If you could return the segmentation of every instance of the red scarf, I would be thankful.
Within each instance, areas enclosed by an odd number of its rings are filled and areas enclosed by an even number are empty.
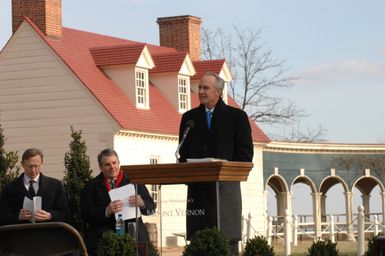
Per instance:
[[[123,178],[123,172],[124,171],[120,170],[116,180],[115,181],[115,188],[119,187],[119,185]],[[105,185],[108,191],[112,190],[111,189],[110,185],[110,181],[105,177],[104,176]]]

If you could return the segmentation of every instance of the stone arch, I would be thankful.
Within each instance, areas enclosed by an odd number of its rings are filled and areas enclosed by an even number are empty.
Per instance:
[[[370,194],[370,193],[373,189],[375,186],[379,185],[381,192],[384,192],[385,190],[383,183],[377,178],[373,176],[361,176],[363,177],[359,177],[353,184],[351,190],[355,187],[362,193],[365,194]]]
[[[274,191],[276,199],[277,211],[277,216],[284,216],[285,212],[286,209],[290,209],[291,208],[290,201],[290,193],[288,185],[285,179],[281,175],[277,174],[274,174],[267,178],[265,186],[265,190],[266,192],[268,186]]]
[[[319,191],[321,195],[321,203],[320,208],[321,206],[321,212],[322,220],[325,221],[326,219],[326,195],[330,188],[337,184],[341,184],[343,188],[343,192],[345,196],[345,200],[347,200],[347,199],[350,194],[348,194],[352,191],[350,190],[348,185],[345,180],[341,177],[337,175],[330,175],[326,177],[325,177],[320,184]]]
[[[336,175],[329,175],[322,180],[319,187],[319,192],[326,194],[327,191],[336,184],[340,182],[344,190],[344,192],[346,192],[350,191],[349,188],[348,184],[346,183],[344,179]]]
[[[311,217],[314,223],[314,230],[317,230],[316,211],[317,207],[317,203],[315,195],[317,194],[317,188],[315,182],[309,177],[305,175],[298,175],[298,176],[294,178],[290,187],[290,190],[293,194],[293,186],[296,184],[301,183],[306,185],[310,187],[311,205],[312,209],[312,213]],[[310,217],[305,215],[303,216],[299,216],[299,222],[308,222],[308,217]],[[295,206],[294,204],[293,208],[293,210]],[[292,204],[293,206],[293,201],[292,200]]]
[[[280,192],[289,192],[289,188],[286,182],[285,178],[278,174],[273,174],[266,179],[265,189],[266,191],[267,186],[270,186],[272,188],[275,193]]]
[[[292,187],[292,186],[297,183],[303,183],[307,185],[311,188],[312,193],[318,192],[315,184],[312,180],[312,179],[307,176],[300,175],[294,178],[292,183],[290,187],[290,192]]]
[[[345,219],[347,230],[349,237],[353,237],[353,227],[352,220],[353,222],[352,203],[352,193],[346,181],[341,177],[337,175],[330,175],[325,177],[320,184],[319,190],[320,192],[320,198],[321,222],[327,222],[326,203],[326,194],[331,188],[337,184],[342,184],[343,191],[345,198]]]
[[[325,177],[320,184],[319,191],[321,194],[321,206],[320,204],[321,210],[321,215],[323,220],[325,220],[326,214],[326,195],[330,188],[337,184],[341,184],[343,188],[345,197],[349,196],[348,195],[347,193],[351,192],[348,185],[345,180],[341,177],[337,175],[330,175],[326,177]]]
[[[361,192],[362,198],[362,204],[364,207],[364,213],[367,218],[370,218],[371,211],[370,208],[370,197],[373,190],[377,185],[379,186],[381,193],[381,197],[382,213],[384,213],[385,206],[385,202],[384,193],[385,189],[383,183],[376,177],[368,175],[364,175],[366,176],[359,177],[352,185],[351,191],[355,187]],[[385,218],[383,215],[383,220],[384,222]]]

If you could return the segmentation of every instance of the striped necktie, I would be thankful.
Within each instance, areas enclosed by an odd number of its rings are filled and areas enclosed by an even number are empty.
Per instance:
[[[110,188],[113,189],[115,188],[115,181],[111,180],[110,183]]]

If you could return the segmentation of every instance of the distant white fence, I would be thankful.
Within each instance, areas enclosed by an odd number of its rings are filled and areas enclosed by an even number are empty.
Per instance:
[[[341,214],[337,214],[335,215],[329,215],[323,216],[324,221],[320,223],[322,228],[321,233],[324,239],[337,240],[336,236],[341,234],[349,237],[345,215]],[[290,222],[292,229],[296,229],[295,236],[293,233],[293,238],[297,236],[299,240],[306,239],[312,239],[316,240],[314,222],[312,216],[308,215],[294,215]],[[284,216],[268,216],[268,230],[266,235],[267,239],[270,235],[272,240],[284,240]],[[381,233],[385,233],[385,226],[378,220],[382,218],[382,213],[372,213],[369,215],[365,215],[365,220],[364,225],[365,229],[365,233],[371,233],[375,235]],[[355,237],[357,234],[357,218],[358,214],[354,214],[353,224]],[[351,240],[356,240],[353,237]]]
[[[285,255],[290,255],[291,249],[291,245],[296,246],[299,240],[306,239],[316,240],[320,238],[316,237],[313,218],[309,215],[287,216],[268,216],[266,234],[261,234],[255,230],[251,223],[252,216],[249,213],[248,217],[243,219],[243,224],[244,236],[242,240],[243,244],[249,239],[255,236],[262,235],[268,240],[268,244],[271,245],[272,240],[281,240],[285,245]],[[372,234],[374,237],[380,233],[385,233],[385,225],[378,220],[382,218],[382,213],[372,213],[369,215],[364,215],[364,210],[363,206],[358,206],[358,214],[354,214],[353,222],[347,225],[345,215],[342,214],[322,216],[324,221],[321,224],[321,232],[322,236],[320,239],[327,239],[335,243],[339,234],[343,234],[346,239],[357,241],[357,255],[362,256],[364,253],[364,244],[365,234]],[[353,238],[347,231],[350,224],[353,228]]]

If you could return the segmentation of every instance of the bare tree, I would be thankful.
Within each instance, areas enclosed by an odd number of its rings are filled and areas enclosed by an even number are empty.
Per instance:
[[[304,131],[299,128],[299,126],[295,127],[294,124],[291,129],[289,134],[284,136],[275,136],[275,139],[278,139],[282,141],[300,142],[304,143],[309,142],[325,142],[324,138],[322,137],[326,134],[327,130],[325,129],[320,125],[319,124],[318,128],[312,129],[307,129]]]
[[[342,157],[336,158],[333,160],[336,167],[339,168],[346,170],[353,170],[357,172],[362,172],[366,169],[369,169],[375,173],[382,180],[380,181],[384,181],[385,177],[385,159],[382,157],[374,157],[363,156],[359,157]]]
[[[202,28],[201,39],[202,37],[202,58],[206,60],[217,59],[225,59],[233,75],[233,79],[228,85],[228,91],[230,95],[249,115],[253,121],[270,124],[293,124],[299,120],[307,116],[304,110],[299,108],[292,102],[283,100],[285,99],[274,94],[283,89],[292,86],[296,78],[286,76],[288,70],[285,66],[285,61],[278,60],[274,58],[271,50],[265,50],[264,44],[260,42],[261,29],[255,30],[251,29],[241,30],[236,27],[234,27],[232,32],[226,33],[221,29],[214,31]],[[320,126],[317,130],[313,130],[308,134],[302,132],[300,138],[286,138],[283,140],[308,141],[315,141],[327,131]]]

